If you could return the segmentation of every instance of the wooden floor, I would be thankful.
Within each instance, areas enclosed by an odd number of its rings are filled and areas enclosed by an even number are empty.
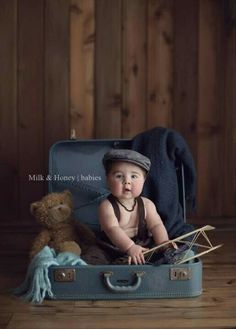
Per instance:
[[[204,266],[203,273],[203,293],[200,297],[182,299],[142,300],[118,301],[46,301],[40,306],[25,303],[8,293],[8,289],[17,285],[23,280],[25,273],[25,259],[18,257],[2,257],[0,285],[1,289],[0,298],[0,329],[65,329],[82,328],[97,329],[115,329],[128,328],[132,329],[161,328],[236,328],[236,219],[215,222],[205,221],[205,223],[214,225],[218,228],[210,236],[214,242],[225,244],[222,248],[202,258]]]

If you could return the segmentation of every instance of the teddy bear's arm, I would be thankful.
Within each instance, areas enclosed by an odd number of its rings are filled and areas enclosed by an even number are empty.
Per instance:
[[[51,238],[48,230],[42,230],[37,236],[34,241],[30,252],[30,257],[31,259],[42,249],[48,244]]]

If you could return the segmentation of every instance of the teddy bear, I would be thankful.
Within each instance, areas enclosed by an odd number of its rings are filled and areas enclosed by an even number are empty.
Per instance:
[[[34,240],[30,253],[30,260],[41,250],[47,245],[52,248],[58,253],[63,252],[71,252],[78,255],[89,264],[108,264],[109,260],[104,252],[97,244],[96,235],[88,226],[73,218],[73,201],[71,192],[68,190],[56,193],[49,193],[40,200],[32,203],[30,206],[31,213],[42,227],[41,230]]]
[[[40,200],[31,204],[30,209],[31,213],[42,227],[42,229],[35,239],[32,246],[30,254],[30,258],[33,258],[43,247],[47,245],[52,248],[58,253],[68,251],[81,256],[81,246],[80,246],[75,222],[72,217],[73,205],[72,196],[70,190],[66,190],[58,193],[49,193]],[[81,232],[81,237],[85,233],[88,243],[94,243],[95,238],[92,232],[84,227],[82,223],[80,223],[80,230],[86,232]]]

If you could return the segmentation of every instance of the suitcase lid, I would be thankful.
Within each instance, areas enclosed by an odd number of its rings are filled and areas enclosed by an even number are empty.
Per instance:
[[[103,199],[107,197],[110,192],[107,188],[105,172],[102,162],[103,155],[112,148],[130,148],[130,140],[95,140],[66,140],[57,142],[50,148],[49,155],[49,193],[54,192],[60,192],[66,189],[70,190],[73,196],[74,206],[74,217],[84,223],[87,224],[95,231],[99,231],[98,208],[99,204]]]

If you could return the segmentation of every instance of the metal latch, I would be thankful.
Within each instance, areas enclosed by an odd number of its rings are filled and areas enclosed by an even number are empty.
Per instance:
[[[171,268],[170,271],[170,280],[190,280],[192,276],[192,272],[190,268]]]
[[[72,282],[76,280],[76,273],[75,269],[65,268],[63,269],[58,269],[54,270],[54,281],[57,282]]]

